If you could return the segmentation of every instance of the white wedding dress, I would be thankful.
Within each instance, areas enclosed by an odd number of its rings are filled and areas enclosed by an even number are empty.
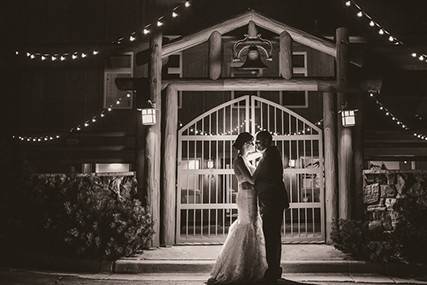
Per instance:
[[[259,281],[262,279],[267,268],[264,237],[262,229],[262,222],[258,210],[256,193],[253,185],[248,183],[248,176],[252,174],[254,169],[242,156],[238,156],[233,163],[234,170],[238,181],[239,187],[237,198],[238,218],[232,224],[229,229],[228,235],[217,259],[207,284],[214,284],[245,283]]]

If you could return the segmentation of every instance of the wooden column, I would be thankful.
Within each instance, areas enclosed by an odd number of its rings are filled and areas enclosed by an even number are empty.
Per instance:
[[[356,124],[353,128],[353,135],[354,157],[354,191],[353,196],[354,202],[351,204],[353,205],[352,216],[353,218],[358,219],[362,218],[363,210],[363,174],[364,162],[363,141],[363,137],[364,121],[363,123],[364,114],[363,93],[356,93],[355,103],[355,107],[359,110],[356,114]]]
[[[165,124],[163,141],[164,149],[163,155],[162,180],[162,189],[161,212],[162,221],[161,222],[161,231],[162,235],[161,240],[161,244],[165,246],[173,246],[175,239],[175,228],[176,206],[176,181],[177,149],[177,137],[178,115],[178,93],[170,86],[166,88],[165,103],[165,109],[164,120]]]
[[[342,127],[341,118],[341,114],[337,114],[338,132],[338,178],[339,200],[339,219],[347,219],[351,218],[351,204],[352,182],[352,177],[354,173],[354,168],[352,148],[352,132],[351,128],[346,128]],[[348,87],[349,55],[349,43],[348,30],[345,28],[338,28],[336,31],[336,45],[337,49],[336,66],[337,85],[340,90],[344,89]],[[349,95],[344,92],[337,92],[337,108],[339,109],[349,101]]]
[[[145,134],[145,150],[144,173],[144,186],[147,192],[147,204],[150,210],[154,224],[153,228],[155,232],[152,239],[152,247],[159,247],[159,236],[160,228],[159,224],[160,220],[160,167],[161,133],[161,72],[162,62],[161,57],[162,37],[161,33],[155,32],[150,39],[150,45],[151,53],[150,58],[149,75],[150,85],[149,96],[150,100],[156,104],[156,124],[152,126],[147,126]]]
[[[332,243],[331,236],[332,229],[338,218],[338,205],[337,201],[338,197],[337,182],[337,153],[336,130],[337,121],[334,92],[323,92],[323,122],[324,128],[325,172],[325,207],[326,229],[326,243]]]
[[[292,55],[292,39],[289,33],[285,31],[280,34],[280,41],[279,62],[279,76],[285,79],[291,79],[293,74]]]
[[[221,35],[218,31],[214,31],[209,38],[209,53],[208,57],[209,63],[209,78],[213,80],[217,80],[221,76],[222,66],[222,39]]]

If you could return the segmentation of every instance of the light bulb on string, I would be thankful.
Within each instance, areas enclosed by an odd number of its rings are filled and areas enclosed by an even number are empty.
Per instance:
[[[86,127],[90,126],[89,125],[89,123],[85,122],[84,125]]]
[[[351,5],[351,1],[346,1],[345,4],[346,7],[350,7]]]
[[[100,52],[97,50],[93,50],[92,54],[95,55],[96,55]]]
[[[172,17],[174,18],[178,17],[178,13],[177,13],[174,11],[172,11]]]
[[[375,25],[374,21],[371,20],[369,23],[370,28],[371,27],[374,27]]]
[[[143,34],[146,35],[150,33],[150,30],[148,28],[144,28],[143,30]]]
[[[111,112],[113,110],[111,109],[113,108],[109,107],[107,109],[108,112]]]
[[[415,58],[416,56],[417,58],[417,53],[414,52],[410,55]]]
[[[116,103],[118,106],[120,104],[120,100],[117,100]]]
[[[60,59],[62,61],[64,61],[66,58],[63,56],[61,56]]]
[[[15,51],[15,55],[19,55],[19,51]]]
[[[96,117],[92,118],[92,122],[96,122],[96,118],[94,118]]]
[[[137,39],[132,35],[129,37],[129,41],[133,42],[134,41]]]
[[[163,26],[163,22],[159,19],[157,22],[157,27],[159,27]]]
[[[87,54],[85,53],[81,53],[81,57],[83,58],[87,57]]]
[[[361,18],[363,16],[363,12],[362,11],[358,11],[356,15],[357,15],[357,17]]]
[[[42,55],[41,58],[42,61],[45,61],[46,59],[46,57]]]
[[[32,56],[31,55],[31,53],[27,52],[26,55],[28,57]]]
[[[132,97],[131,96],[131,93],[127,93],[126,96],[128,98]]]
[[[102,118],[106,115],[103,113],[101,113],[100,116]]]
[[[421,55],[417,58],[421,61],[425,60],[424,59],[424,56],[422,55]]]
[[[191,6],[191,5],[190,1],[185,1],[184,7],[185,6],[187,8]]]
[[[56,61],[57,57],[55,56],[51,56],[51,60],[54,61]]]
[[[75,54],[73,54],[72,57],[73,60],[77,59],[78,56]]]
[[[381,29],[377,32],[381,35],[384,35],[384,31],[385,30]]]
[[[394,37],[393,36],[389,36],[388,40],[391,42],[395,41],[394,40]]]

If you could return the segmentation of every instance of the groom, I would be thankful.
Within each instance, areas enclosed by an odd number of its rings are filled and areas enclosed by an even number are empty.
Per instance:
[[[280,152],[277,147],[272,144],[272,135],[267,131],[260,131],[256,136],[256,149],[262,153],[262,157],[253,175],[255,182],[255,187],[258,197],[258,201],[263,224],[263,230],[265,238],[266,256],[268,268],[265,274],[266,281],[274,281],[281,278],[282,270],[280,266],[281,254],[281,228],[283,221],[283,210],[289,208],[289,202],[288,197],[283,180],[283,166]]]

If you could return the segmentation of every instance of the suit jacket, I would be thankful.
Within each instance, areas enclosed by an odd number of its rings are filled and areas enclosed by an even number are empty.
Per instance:
[[[265,150],[261,159],[253,175],[253,179],[255,180],[255,188],[257,192],[260,209],[262,213],[269,210],[277,210],[289,208],[289,201],[287,192],[283,180],[283,165],[280,153],[276,146],[270,146]]]

